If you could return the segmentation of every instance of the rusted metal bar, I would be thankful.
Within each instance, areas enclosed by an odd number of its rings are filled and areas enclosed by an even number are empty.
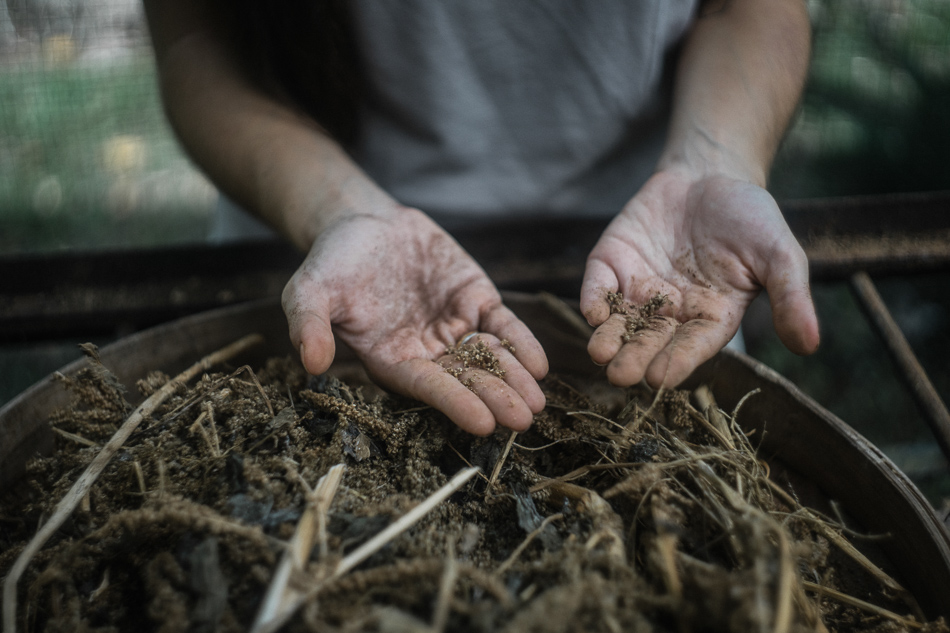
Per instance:
[[[950,460],[950,414],[907,341],[876,289],[869,275],[862,270],[851,277],[851,285],[856,297],[883,341],[891,357],[898,367],[913,396],[924,413],[924,417],[944,455]]]
[[[36,255],[0,255],[0,345],[74,336],[111,336],[117,331],[135,330],[214,307],[278,295],[304,257],[285,242],[275,239],[261,242],[225,245],[198,244],[142,250],[103,252],[61,252]],[[780,205],[792,230],[807,252],[812,281],[847,279],[857,271],[891,275],[950,270],[950,192],[923,193],[786,201]],[[485,220],[452,232],[454,238],[479,262],[501,290],[546,291],[564,297],[578,297],[587,255],[607,225],[608,218],[536,217]]]
[[[111,337],[122,331],[132,331],[224,305],[278,295],[303,258],[284,241],[270,240],[226,245],[201,244],[150,249],[105,251],[65,251],[41,254],[0,255],[0,345],[73,337]]]
[[[802,240],[811,236],[832,235],[882,235],[911,232],[930,234],[950,228],[948,213],[950,209],[950,191],[921,192],[788,200],[780,201],[780,206],[792,231]]]
[[[906,274],[950,269],[950,191],[881,195],[783,201],[780,205],[791,229],[801,243],[808,257],[812,280],[846,279],[860,270],[873,274]]]
[[[858,271],[876,274],[894,275],[923,273],[950,269],[950,230],[942,230],[927,234],[912,232],[898,232],[882,235],[830,235],[799,238],[809,261],[810,276],[814,280],[846,279]]]

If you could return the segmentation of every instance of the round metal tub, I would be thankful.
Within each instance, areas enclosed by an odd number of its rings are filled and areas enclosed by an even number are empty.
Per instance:
[[[750,357],[725,350],[697,370],[689,382],[694,385],[709,383],[721,408],[731,411],[746,394],[758,388],[762,392],[747,400],[737,421],[749,431],[754,428],[760,454],[773,468],[795,483],[796,494],[813,507],[836,501],[857,530],[892,536],[875,544],[876,560],[914,594],[928,618],[950,617],[950,535],[920,492],[880,451],[849,426],[818,405],[781,376]],[[130,336],[100,350],[102,361],[128,386],[157,368],[173,376],[203,356],[253,331],[263,335],[267,343],[235,362],[253,364],[271,356],[294,353],[288,340],[286,322],[277,300],[266,300],[202,313]],[[54,442],[46,421],[50,411],[68,404],[69,395],[51,375],[0,409],[0,487],[14,486],[27,458],[38,452],[49,453]],[[552,372],[595,375],[602,370],[591,364],[576,324],[562,312],[552,311],[549,303],[535,295],[506,294],[506,303],[530,326],[547,351]],[[357,364],[351,351],[338,342],[336,369],[351,369]],[[85,362],[81,360],[61,369],[66,376],[79,370]]]

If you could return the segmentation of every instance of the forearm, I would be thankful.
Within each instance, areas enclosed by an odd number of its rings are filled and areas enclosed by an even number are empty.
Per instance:
[[[802,0],[727,0],[707,4],[688,37],[677,70],[671,126],[666,147],[659,164],[661,169],[680,164],[702,173],[720,173],[735,176],[764,187],[771,162],[800,97],[808,66],[810,42],[810,28],[806,8]]]
[[[175,33],[152,9],[148,11],[157,53],[162,95],[169,120],[187,151],[223,192],[305,249],[330,225],[352,213],[390,213],[396,206],[394,201],[378,187],[351,161],[342,148],[310,119],[259,90],[245,78],[229,52],[214,35],[198,27]]]

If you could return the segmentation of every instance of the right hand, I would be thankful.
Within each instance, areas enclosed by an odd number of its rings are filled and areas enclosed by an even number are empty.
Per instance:
[[[537,382],[548,372],[547,358],[533,334],[502,302],[499,293],[482,269],[451,237],[419,210],[401,207],[385,215],[352,215],[336,222],[317,238],[303,264],[286,286],[282,298],[292,340],[308,373],[318,375],[329,369],[335,353],[333,330],[355,351],[373,380],[385,388],[417,399],[441,411],[464,430],[481,435],[492,433],[497,423],[517,431],[525,430],[546,402]],[[491,348],[505,372],[503,379],[479,369],[467,369],[462,378],[472,378],[471,389],[444,369],[453,359],[444,352],[470,330],[482,333],[477,337]],[[506,338],[514,352],[500,343]]]

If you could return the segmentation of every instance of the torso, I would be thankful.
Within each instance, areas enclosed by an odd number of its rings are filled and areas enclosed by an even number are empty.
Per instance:
[[[664,140],[668,105],[664,61],[690,24],[697,0],[591,1],[431,0],[356,0],[354,20],[368,85],[360,123],[360,139],[351,151],[369,175],[401,202],[436,215],[582,214],[605,216],[614,215],[650,175]]]

